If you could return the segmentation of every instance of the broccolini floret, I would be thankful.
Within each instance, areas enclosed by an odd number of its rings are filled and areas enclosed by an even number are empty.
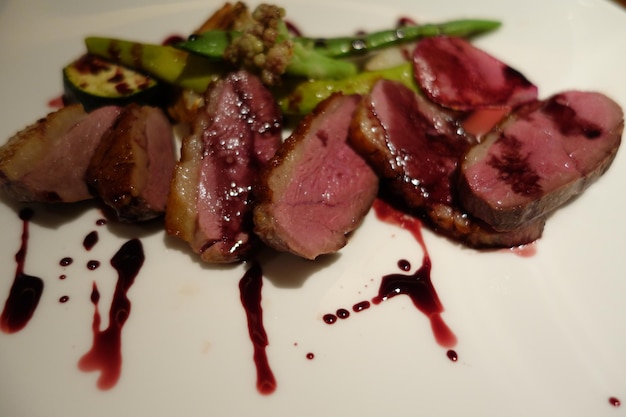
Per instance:
[[[285,10],[277,6],[265,4],[260,4],[252,13],[252,23],[246,27],[234,29],[241,31],[241,36],[234,38],[224,52],[224,58],[236,66],[245,68],[259,74],[263,83],[267,85],[278,85],[281,77],[286,72],[294,52],[293,42],[288,35],[286,26],[284,22]]]

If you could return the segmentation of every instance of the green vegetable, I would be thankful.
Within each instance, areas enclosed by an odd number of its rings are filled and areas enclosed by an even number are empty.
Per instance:
[[[297,43],[293,45],[293,53],[286,70],[286,74],[313,79],[342,79],[354,76],[358,73],[358,69],[354,63],[331,58],[320,54],[315,50],[305,48],[300,44]]]
[[[287,115],[304,115],[312,111],[317,104],[335,92],[341,91],[345,94],[367,94],[378,79],[386,79],[398,81],[417,92],[417,88],[413,74],[413,65],[408,62],[398,66],[383,70],[362,72],[353,77],[337,80],[310,80],[287,84],[274,92],[283,113]]]
[[[315,38],[295,38],[295,41],[308,48],[314,49],[320,54],[330,57],[338,58],[358,55],[407,42],[416,41],[422,38],[442,35],[460,37],[470,37],[482,34],[496,29],[501,26],[501,22],[490,20],[482,20],[467,19],[446,22],[439,24],[430,24],[403,26],[396,29],[367,33],[360,36],[329,38],[325,39]]]
[[[282,109],[286,114],[299,115],[308,113],[321,101],[336,91],[364,94],[368,92],[376,81],[381,78],[397,80],[412,88],[416,88],[413,78],[413,68],[409,63],[385,70],[360,72],[354,60],[343,59],[380,49],[418,40],[424,37],[441,35],[465,37],[474,36],[497,29],[501,25],[498,21],[465,19],[435,24],[413,25],[356,36],[321,39],[290,36],[283,18],[285,9],[263,3],[250,16],[246,23],[230,31],[212,30],[190,36],[188,40],[171,47],[107,38],[89,37],[85,41],[89,53],[147,73],[158,79],[174,85],[200,93],[205,91],[210,82],[221,77],[228,71],[241,68],[257,73],[265,84],[273,88]]]
[[[283,75],[288,75],[313,79],[339,79],[355,75],[359,71],[354,63],[325,56],[313,48],[304,47],[290,36],[284,21],[284,9],[273,5],[262,4],[251,14],[251,23],[240,30],[226,31],[212,30],[190,36],[187,41],[176,44],[177,48],[196,54],[215,61],[226,61],[239,68],[245,68],[260,75],[262,81],[267,85],[279,85]]]
[[[63,80],[65,97],[71,102],[80,102],[87,111],[106,105],[118,105],[122,106],[133,102],[141,104],[158,106],[166,104],[168,97],[168,86],[149,76],[92,55],[86,54],[68,65],[63,70]]]
[[[224,55],[227,47],[232,43],[235,38],[241,37],[241,32],[237,31],[210,30],[197,34],[190,35],[186,41],[180,42],[174,44],[175,47],[181,49],[200,55],[212,60],[219,61],[224,60]]]
[[[436,24],[429,24],[406,26],[395,29],[379,31],[352,37],[320,38],[294,37],[290,39],[296,44],[301,46],[294,52],[295,60],[304,51],[310,51],[316,55],[310,59],[320,59],[322,55],[331,58],[340,58],[357,55],[400,44],[406,42],[415,41],[421,38],[442,35],[464,37],[476,36],[499,28],[502,23],[491,20],[485,20],[465,19]],[[188,40],[174,45],[178,48],[201,55],[214,60],[222,60],[228,46],[236,39],[242,36],[242,32],[214,30],[190,36]]]
[[[195,54],[190,54],[182,50],[168,46],[142,43],[132,41],[101,37],[89,37],[84,40],[89,53],[151,75],[158,79],[177,86],[199,92],[204,92],[211,82],[221,77],[226,69],[224,65],[220,65]]]

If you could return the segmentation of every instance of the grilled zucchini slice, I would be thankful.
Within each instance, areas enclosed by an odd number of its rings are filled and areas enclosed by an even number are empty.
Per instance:
[[[86,54],[63,68],[63,81],[65,98],[69,103],[80,102],[88,112],[96,108],[108,105],[118,105],[122,106],[133,102],[143,105],[162,106],[166,105],[169,93],[166,85],[147,75],[90,54]]]

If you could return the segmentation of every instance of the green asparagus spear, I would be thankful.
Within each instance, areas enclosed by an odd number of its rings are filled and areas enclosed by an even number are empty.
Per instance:
[[[168,46],[149,44],[117,39],[98,37],[89,37],[84,40],[89,53],[149,74],[156,78],[171,84],[198,92],[204,92],[211,81],[218,79],[224,73],[225,67],[197,55],[188,53],[179,49]]]
[[[337,80],[311,80],[289,83],[274,91],[280,107],[284,114],[297,116],[304,115],[312,111],[315,106],[333,93],[341,91],[345,94],[367,94],[378,79],[386,79],[398,81],[417,92],[416,83],[414,79],[412,63],[408,62],[391,68],[374,71],[364,71],[353,77]]]
[[[188,37],[186,41],[179,42],[173,45],[174,47],[191,52],[212,60],[219,61],[224,60],[224,55],[227,47],[231,44],[234,39],[241,37],[241,32],[237,31],[210,30],[200,33],[202,34],[193,34]]]
[[[465,19],[445,22],[440,24],[429,24],[405,26],[394,29],[368,33],[361,36],[320,39],[299,37],[295,41],[324,55],[330,57],[338,58],[358,55],[407,42],[416,41],[422,38],[442,35],[460,37],[470,37],[482,34],[497,29],[502,24],[498,21],[488,20]]]
[[[464,37],[471,37],[497,29],[502,24],[498,21],[488,20],[465,19],[446,22],[439,24],[429,24],[405,26],[399,28],[369,33],[361,36],[326,38],[293,37],[291,41],[307,50],[312,50],[317,54],[332,58],[339,58],[357,55],[392,46],[426,37],[441,35]],[[241,36],[241,32],[213,30],[200,34],[190,36],[188,40],[174,45],[178,48],[217,60],[223,59],[225,50],[233,40]]]
[[[356,75],[358,70],[355,64],[351,62],[336,59],[319,54],[316,50],[304,48],[301,44],[295,43],[293,46],[293,53],[286,70],[286,74],[303,77],[310,79],[342,79]]]

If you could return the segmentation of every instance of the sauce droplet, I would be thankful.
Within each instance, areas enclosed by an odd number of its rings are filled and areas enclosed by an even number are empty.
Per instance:
[[[87,267],[89,270],[93,270],[97,269],[100,265],[100,262],[96,260],[91,260],[87,262]]]
[[[95,245],[98,241],[99,240],[99,236],[97,231],[92,231],[84,238],[83,242],[83,246],[85,250],[90,251]]]
[[[353,311],[358,313],[369,308],[370,306],[370,302],[366,300],[357,303],[353,305]]]
[[[59,265],[65,267],[70,265],[73,263],[73,259],[70,257],[65,257],[60,260]]]
[[[410,271],[411,267],[411,265],[409,261],[403,259],[398,261],[398,268],[404,271]]]
[[[614,407],[619,407],[621,405],[621,401],[618,398],[614,397],[610,397],[609,399],[609,403]]]
[[[336,316],[340,319],[345,319],[349,317],[350,316],[350,312],[348,310],[341,308],[336,311]]]
[[[323,321],[327,324],[334,324],[337,320],[337,316],[333,314],[328,313],[323,316]]]

